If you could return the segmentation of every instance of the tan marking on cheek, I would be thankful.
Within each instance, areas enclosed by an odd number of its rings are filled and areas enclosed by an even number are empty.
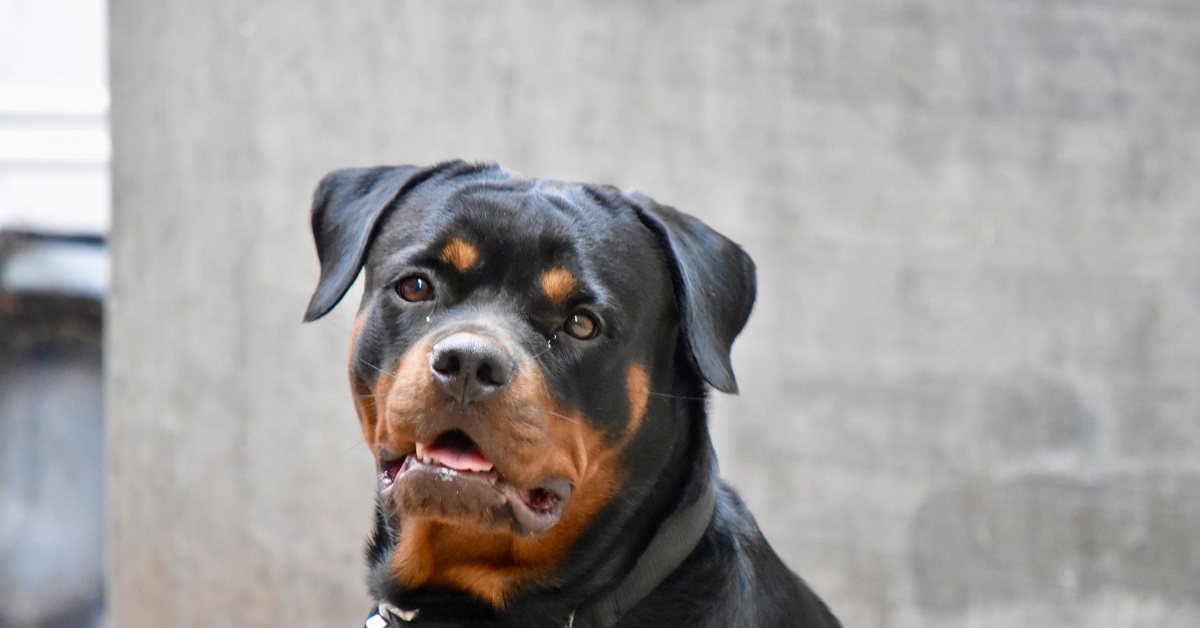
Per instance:
[[[364,439],[368,445],[373,456],[377,453],[379,441],[385,432],[383,418],[388,392],[394,382],[394,378],[388,374],[381,374],[373,386],[359,379],[355,379],[352,384],[355,405]]]
[[[350,337],[348,361],[348,370],[352,379],[356,371],[355,364],[355,352],[357,345],[358,338],[361,332],[361,329],[365,321],[365,314],[359,313],[355,319],[350,332]]]
[[[377,453],[380,442],[391,441],[398,433],[408,437],[406,426],[397,424],[396,417],[413,417],[425,416],[436,399],[433,388],[429,383],[430,377],[426,356],[430,342],[426,340],[418,344],[405,353],[397,362],[389,367],[378,367],[380,372],[373,386],[367,383],[356,381],[353,387],[355,401],[365,438],[373,454]]]
[[[572,418],[568,419],[554,417],[548,427],[555,451],[549,456],[552,466],[570,468],[574,486],[570,498],[558,523],[545,533],[534,537],[517,537],[514,542],[514,555],[520,560],[542,565],[546,573],[552,570],[567,553],[579,536],[606,504],[611,500],[623,478],[618,459],[623,447],[609,445],[603,433],[593,429],[584,417],[577,413],[559,412]]]
[[[478,260],[478,250],[473,244],[460,237],[454,237],[444,246],[441,252],[441,259],[455,267],[460,272],[465,272],[473,268]]]
[[[372,387],[373,382],[364,380],[357,375],[356,362],[356,353],[357,341],[366,316],[360,313],[355,319],[350,335],[350,344],[347,368],[355,407],[365,439],[374,450],[374,445],[371,441],[375,432],[375,426],[378,420],[375,391]]]
[[[649,378],[641,364],[634,363],[629,366],[627,377],[627,384],[630,414],[626,434],[631,435],[637,432],[645,415],[649,396]]]
[[[566,268],[557,267],[546,271],[542,274],[540,282],[541,289],[547,298],[555,302],[563,302],[572,292],[577,284],[575,278]]]

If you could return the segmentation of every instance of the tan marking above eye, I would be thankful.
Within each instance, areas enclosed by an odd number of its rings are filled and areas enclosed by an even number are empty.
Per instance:
[[[552,301],[559,302],[564,301],[574,290],[576,286],[576,279],[566,268],[557,267],[546,271],[542,274],[540,282],[541,288],[546,297]]]
[[[626,434],[631,435],[636,433],[645,414],[649,396],[649,376],[640,364],[635,363],[630,365],[627,374],[627,384],[629,401],[630,416]]]
[[[455,267],[460,272],[465,272],[473,268],[478,260],[479,255],[476,247],[465,239],[456,236],[449,241],[442,249],[441,254],[441,259]]]

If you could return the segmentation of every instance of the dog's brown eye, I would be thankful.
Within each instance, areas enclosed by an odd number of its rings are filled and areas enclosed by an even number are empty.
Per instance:
[[[406,301],[413,302],[425,301],[432,298],[433,292],[432,284],[426,278],[414,275],[402,279],[396,286],[396,290],[400,297]]]
[[[600,326],[594,317],[586,312],[581,311],[577,311],[570,316],[565,322],[563,326],[563,330],[574,338],[582,340],[587,340],[595,337],[599,332]]]

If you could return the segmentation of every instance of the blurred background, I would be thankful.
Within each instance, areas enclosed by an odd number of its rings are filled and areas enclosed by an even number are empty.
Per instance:
[[[0,628],[99,627],[103,605],[103,522],[104,466],[101,313],[108,273],[105,239],[110,218],[106,7],[102,0],[0,0]]]
[[[298,324],[318,272],[307,224],[311,189],[325,172],[342,166],[490,159],[529,175],[614,183],[691,212],[744,245],[759,264],[759,304],[733,354],[742,395],[714,398],[711,420],[725,475],[743,493],[775,547],[851,627],[1194,627],[1200,624],[1200,3],[1178,0],[767,1],[750,4],[700,0],[357,2],[280,1],[0,0],[0,343],[0,627],[97,625],[102,600],[109,626],[357,626],[367,607],[361,557],[374,491],[371,456],[362,445],[343,371],[356,294],[319,323]]]

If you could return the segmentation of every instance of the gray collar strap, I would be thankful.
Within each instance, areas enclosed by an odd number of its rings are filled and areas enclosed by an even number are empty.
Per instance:
[[[710,480],[699,498],[694,502],[678,510],[665,520],[643,554],[639,557],[631,571],[622,579],[614,589],[599,599],[573,612],[564,628],[610,628],[625,614],[659,585],[691,554],[709,526],[715,509],[716,490],[714,481]],[[420,610],[405,610],[381,601],[376,613],[367,619],[364,628],[402,627],[416,621]]]
[[[581,608],[574,614],[573,628],[607,628],[614,625],[617,620],[658,586],[691,554],[708,528],[715,510],[716,492],[714,480],[709,480],[706,484],[704,491],[696,501],[678,510],[664,521],[645,551],[638,559],[633,568],[612,591],[597,601]]]

